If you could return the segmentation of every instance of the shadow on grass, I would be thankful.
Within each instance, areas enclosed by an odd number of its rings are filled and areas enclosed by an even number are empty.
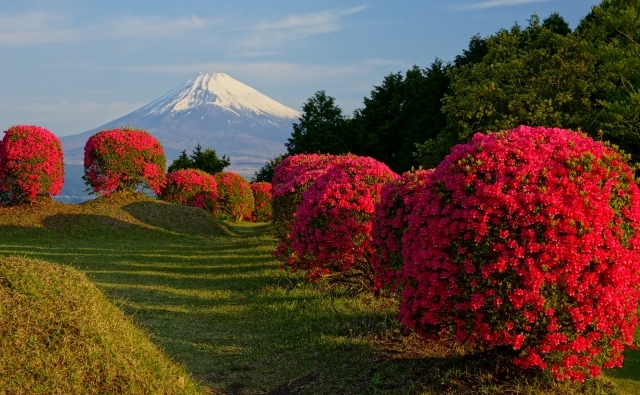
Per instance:
[[[157,228],[173,232],[192,235],[216,235],[229,234],[229,231],[209,213],[199,208],[185,206],[177,204],[155,201],[141,201],[130,203],[123,207],[123,210],[141,222]]]
[[[143,201],[128,204],[114,216],[86,213],[59,213],[45,217],[39,224],[43,227],[7,225],[0,226],[0,255],[19,254],[77,267],[89,274],[90,279],[139,325],[169,356],[183,364],[194,377],[214,389],[228,394],[267,393],[274,395],[306,393],[313,394],[381,393],[398,394],[426,392],[439,393],[474,385],[468,360],[449,351],[428,348],[434,346],[417,341],[408,345],[403,337],[388,339],[385,334],[399,332],[392,318],[393,309],[377,300],[364,300],[348,293],[326,292],[305,282],[303,276],[281,273],[270,256],[273,243],[268,224],[219,224],[209,216],[187,210],[200,225],[192,229],[187,224],[175,224],[170,212],[163,217],[157,208],[171,205]],[[639,355],[634,351],[625,363],[625,368],[638,369],[637,365],[626,365]],[[118,219],[130,216],[140,222],[133,223]],[[173,205],[171,209],[183,213],[184,206]],[[496,379],[487,376],[488,383]]]
[[[638,349],[634,350],[628,349],[624,353],[624,358],[623,367],[615,369],[607,370],[606,374],[610,377],[618,379],[635,381],[640,383],[640,350]],[[638,327],[636,333],[640,333],[640,327]]]

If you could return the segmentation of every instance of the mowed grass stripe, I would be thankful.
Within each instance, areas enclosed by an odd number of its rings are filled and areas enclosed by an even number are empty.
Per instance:
[[[0,254],[34,257],[80,269],[171,358],[184,365],[193,378],[214,392],[230,394],[287,393],[328,394],[498,393],[502,392],[550,394],[617,393],[617,389],[606,380],[584,384],[541,382],[530,378],[496,377],[483,373],[490,360],[472,356],[467,350],[424,341],[414,336],[404,336],[394,318],[398,303],[392,298],[378,298],[368,294],[355,294],[350,287],[306,284],[303,276],[278,270],[279,264],[270,257],[274,244],[268,224],[220,224],[201,210],[160,202],[138,195],[116,195],[76,206],[51,203],[32,206],[0,207]],[[638,371],[628,373],[625,364],[624,376],[614,380],[628,391],[640,393],[640,380]],[[629,362],[638,356],[636,351],[627,352]]]

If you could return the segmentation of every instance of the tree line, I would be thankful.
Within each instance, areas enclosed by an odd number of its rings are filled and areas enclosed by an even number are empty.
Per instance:
[[[287,153],[268,162],[253,178],[260,181],[270,181],[273,168],[284,157],[300,153],[353,154],[372,157],[383,162],[396,172],[403,172],[415,167],[433,168],[449,153],[452,146],[468,141],[474,133],[507,130],[520,125],[554,127],[583,131],[594,139],[613,143],[632,155],[633,162],[640,162],[640,0],[605,0],[590,11],[573,31],[561,15],[554,13],[542,21],[535,13],[524,28],[516,24],[487,37],[473,36],[467,48],[450,63],[437,59],[425,69],[415,66],[405,72],[391,73],[364,98],[363,107],[347,116],[326,91],[318,91],[304,103],[301,116],[286,144]]]

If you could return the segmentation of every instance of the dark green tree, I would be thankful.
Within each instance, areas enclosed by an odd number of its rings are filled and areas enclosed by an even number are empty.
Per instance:
[[[289,155],[283,154],[267,161],[258,171],[254,172],[254,176],[251,179],[251,183],[258,182],[271,182],[273,177],[274,169],[281,161],[285,159]]]
[[[187,156],[186,150],[183,150],[178,158],[170,165],[167,172],[170,172],[181,169],[196,169],[204,171],[210,174],[222,172],[224,168],[230,165],[230,159],[224,155],[220,159],[217,155],[215,151],[207,148],[203,151],[199,143],[193,150],[191,155]]]
[[[293,131],[291,136],[285,144],[289,155],[305,153],[317,153],[340,154],[349,152],[350,145],[348,141],[349,137],[344,135],[345,129],[345,118],[340,107],[335,104],[335,98],[328,96],[324,90],[316,92],[304,105],[302,115],[297,124],[293,124]]]
[[[591,53],[596,57],[596,66],[590,82],[595,87],[591,99],[593,108],[585,122],[589,125],[586,129],[589,133],[616,144],[632,155],[634,161],[640,161],[640,2],[636,0],[605,0],[599,5],[593,7],[591,12],[584,18],[576,29],[576,35],[585,40]]]
[[[550,16],[543,20],[542,26],[554,32],[563,36],[566,36],[571,33],[571,29],[568,24],[560,14],[554,11]]]
[[[400,73],[393,73],[385,77],[382,84],[373,88],[370,98],[364,98],[364,107],[354,113],[354,122],[359,138],[358,150],[356,153],[373,157],[383,162],[396,172],[403,172],[419,164],[414,155],[415,144],[436,137],[447,123],[441,111],[443,97],[448,88],[449,80],[447,69],[451,66],[445,65],[441,60],[437,59],[425,70],[415,66],[407,71],[404,76]]]
[[[186,150],[183,150],[178,158],[174,160],[168,169],[168,173],[176,170],[183,169],[193,168],[192,162],[190,158],[186,155]]]
[[[397,155],[403,145],[405,121],[400,113],[405,101],[405,87],[403,74],[398,72],[387,75],[380,86],[374,86],[369,98],[364,97],[364,108],[354,111],[354,119],[357,129],[359,145],[357,154],[370,156],[386,164],[397,172]]]
[[[516,25],[509,31],[503,30],[487,39],[487,53],[480,62],[457,67],[451,71],[450,92],[445,95],[443,110],[447,119],[447,125],[443,133],[419,146],[417,153],[424,167],[433,167],[449,152],[451,145],[467,141],[475,132],[486,132],[510,129],[519,125],[540,126],[551,126],[586,130],[589,125],[586,121],[592,107],[589,99],[594,91],[589,79],[594,69],[595,60],[584,41],[572,35],[562,35],[541,25],[538,17],[534,15],[529,22],[529,26],[523,29]]]
[[[478,33],[471,38],[467,50],[463,49],[462,55],[458,55],[455,57],[454,64],[455,67],[459,67],[470,64],[478,63],[482,61],[484,57],[488,52],[487,45],[487,41],[484,37],[483,39]]]

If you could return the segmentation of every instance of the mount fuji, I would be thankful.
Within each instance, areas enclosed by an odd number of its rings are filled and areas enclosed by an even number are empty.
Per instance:
[[[164,147],[168,166],[184,149],[189,153],[197,144],[215,150],[219,157],[225,155],[231,159],[231,164],[227,169],[249,177],[268,160],[286,151],[284,144],[291,133],[293,123],[297,122],[301,114],[223,73],[201,73],[156,100],[129,114],[96,128],[83,133],[60,138],[63,148],[69,189],[65,186],[60,200],[65,200],[64,195],[77,195],[76,176],[82,174],[82,170],[76,167],[83,165],[84,147],[88,138],[100,130],[124,126],[144,129],[157,138]]]
[[[219,156],[226,155],[231,158],[230,170],[252,174],[268,160],[284,152],[284,144],[291,133],[292,123],[297,122],[300,116],[299,112],[276,101],[223,73],[200,73],[197,77],[182,84],[158,99],[133,112],[99,127],[83,133],[60,138],[65,153],[65,164],[82,164],[84,147],[88,138],[100,130],[128,125],[144,129],[159,139],[165,149],[168,165],[183,150],[191,151],[197,144],[214,149]]]

